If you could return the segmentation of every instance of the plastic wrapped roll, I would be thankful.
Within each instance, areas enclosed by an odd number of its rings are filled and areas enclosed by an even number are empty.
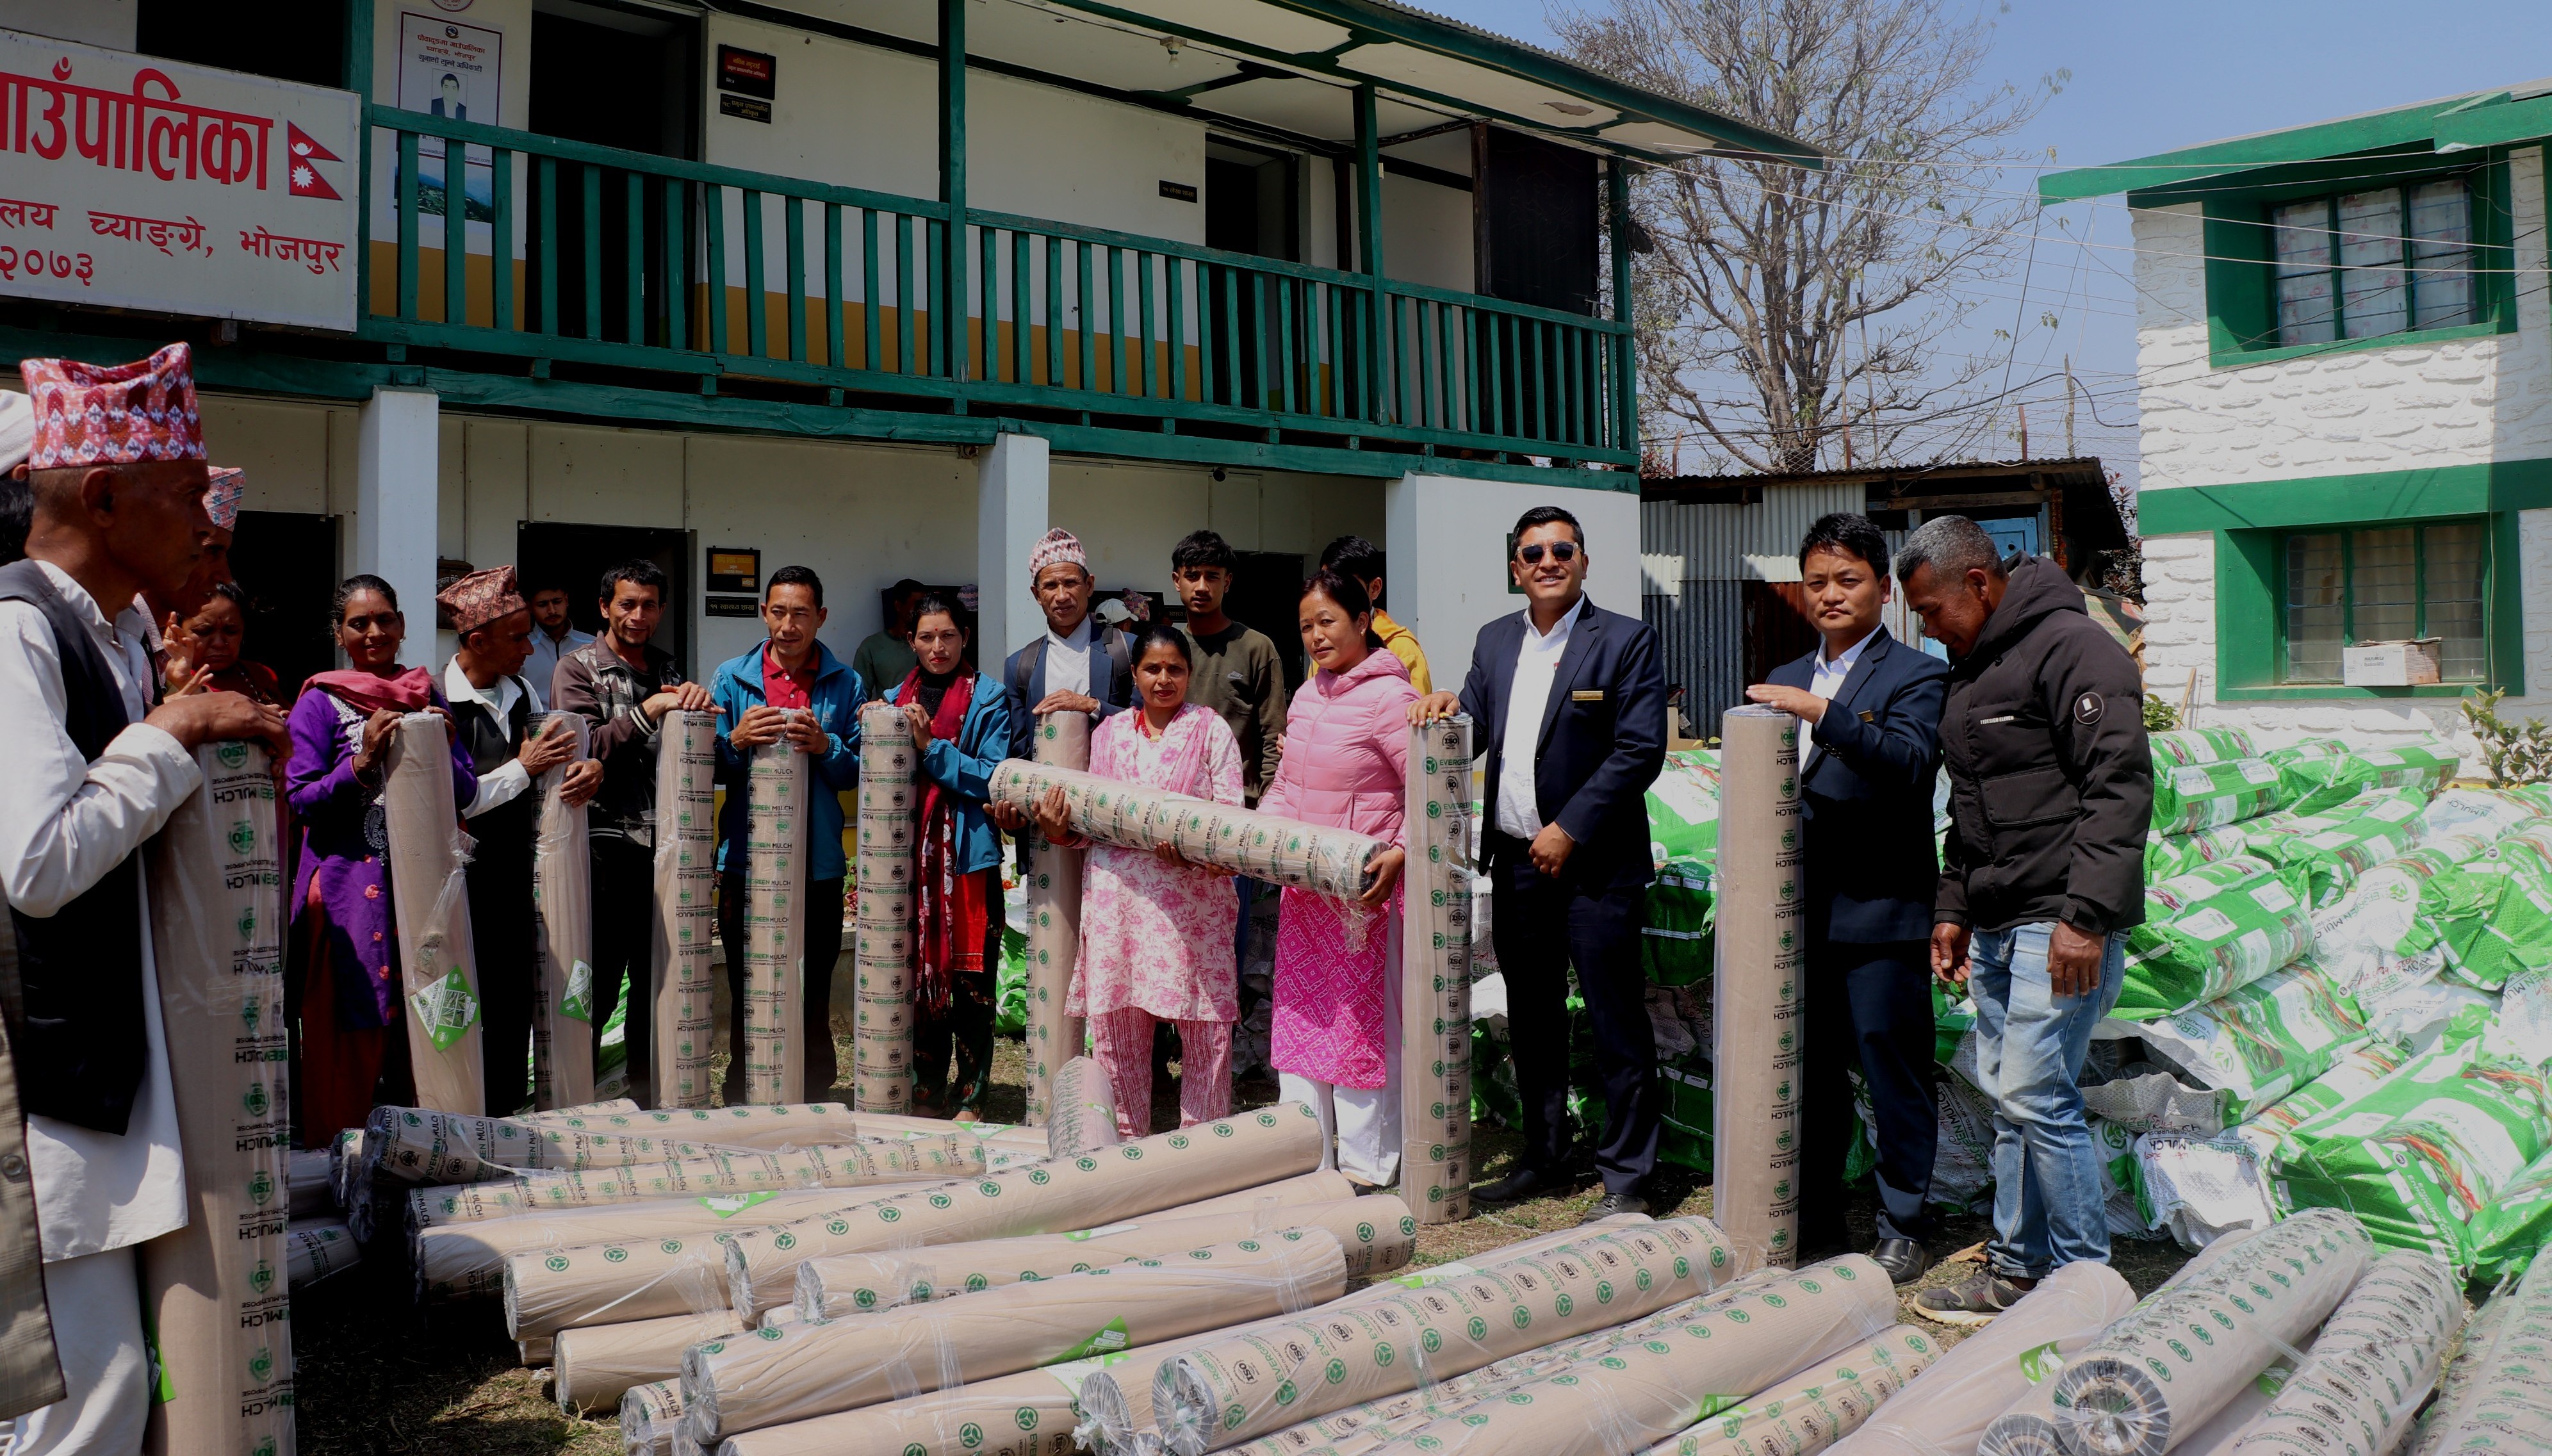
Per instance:
[[[805,1420],[770,1426],[728,1437],[719,1448],[720,1456],[1070,1456],[1077,1448],[1073,1436],[1081,1375],[1104,1362],[1125,1359],[1119,1355],[1069,1362]]]
[[[785,737],[752,749],[748,757],[745,823],[743,991],[744,1045],[732,1053],[742,1064],[747,1102],[794,1103],[805,1097],[804,976],[830,970],[804,966],[807,866],[808,756]]]
[[[1713,1211],[1732,1240],[1769,1265],[1786,1267],[1795,1260],[1802,1036],[1799,991],[1805,969],[1802,809],[1798,783],[1797,718],[1776,709],[1746,705],[1724,713],[1714,975]]]
[[[531,1213],[689,1196],[726,1196],[821,1189],[847,1189],[939,1182],[984,1172],[984,1148],[960,1135],[931,1139],[872,1141],[771,1152],[720,1149],[708,1156],[662,1164],[589,1171],[526,1172],[508,1180],[414,1192],[411,1221],[420,1227]]]
[[[142,1244],[142,1301],[156,1336],[160,1398],[149,1407],[149,1449],[209,1456],[293,1447],[293,1360],[288,1321],[286,1154],[291,1144],[282,952],[284,894],[275,784],[264,747],[221,741],[194,750],[203,784],[171,814],[148,856],[150,924],[162,1025],[184,1163],[185,1226]],[[56,1320],[78,1319],[77,1310],[55,1306]]]
[[[331,1152],[326,1149],[290,1150],[286,1156],[287,1200],[289,1216],[295,1219],[325,1216],[336,1208],[331,1183],[333,1173]]]
[[[1470,719],[1459,715],[1411,728],[1406,786],[1407,859],[1404,903],[1401,1082],[1403,1141],[1400,1183],[1421,1222],[1454,1221],[1468,1216],[1471,1173],[1470,1009]]]
[[[353,1200],[357,1170],[364,1165],[364,1131],[360,1127],[340,1130],[328,1146],[330,1191],[336,1205],[341,1212],[348,1208]]]
[[[674,1456],[674,1440],[680,1435],[687,1452],[697,1448],[683,1431],[682,1406],[678,1381],[659,1381],[633,1387],[623,1394],[619,1407],[619,1423],[625,1456]]]
[[[448,721],[436,712],[406,713],[392,732],[382,794],[390,884],[405,995],[404,1014],[415,1093],[419,1107],[476,1115],[484,1110],[479,1025],[481,1008],[466,885],[466,860],[454,795]]]
[[[287,1286],[295,1292],[356,1264],[361,1254],[343,1219],[294,1220],[288,1227],[285,1241]]]
[[[2414,1456],[2454,1456],[2485,1452],[2497,1456],[2552,1450],[2552,1383],[2547,1383],[2547,1371],[2552,1371],[2552,1259],[2537,1258],[2516,1286],[2503,1290],[2481,1309],[2410,1448]]]
[[[1026,892],[1027,936],[1026,1121],[1031,1125],[1046,1125],[1052,1117],[1055,1080],[1082,1054],[1086,1031],[1084,1019],[1064,1013],[1070,982],[1078,960],[1081,889],[1085,849],[1051,845],[1032,832]],[[1038,717],[1033,756],[1038,763],[1076,772],[1088,771],[1091,722],[1088,714],[1058,710]],[[1057,1155],[1076,1155],[1087,1148],[1056,1149]],[[1113,1117],[1108,1127],[1108,1141],[1116,1141]]]
[[[1121,1141],[1116,1121],[1116,1099],[1107,1074],[1092,1057],[1074,1056],[1055,1074],[1044,1120],[1048,1133],[1049,1156],[1070,1159]]]
[[[595,1100],[568,1106],[518,1113],[515,1119],[544,1126],[564,1119],[607,1115],[638,1111],[639,1105],[634,1098],[623,1097]]]
[[[1157,1260],[1149,1260],[844,1320],[791,1326],[760,1338],[704,1344],[687,1353],[682,1374],[687,1425],[703,1444],[742,1431],[892,1401],[908,1382],[936,1389],[1184,1336],[1250,1317],[1315,1305],[1342,1294],[1346,1277],[1341,1249],[1324,1229],[1289,1229]]]
[[[1169,1257],[1289,1227],[1320,1227],[1339,1241],[1349,1278],[1377,1278],[1404,1268],[1414,1251],[1416,1222],[1400,1198],[1379,1195],[1335,1201],[1179,1217],[1144,1217],[1090,1230],[812,1260],[797,1270],[796,1309],[808,1320],[848,1317],[903,1303],[944,1299],[1007,1285],[1052,1279],[1139,1259]]]
[[[505,1260],[515,1253],[609,1241],[704,1237],[761,1218],[783,1218],[823,1209],[845,1196],[840,1190],[815,1190],[797,1193],[683,1198],[426,1225],[415,1230],[409,1247],[420,1300],[426,1302],[495,1298],[505,1293]],[[717,1304],[722,1283],[703,1275],[693,1283],[710,1293],[697,1300],[682,1300],[628,1319],[683,1312]],[[548,1334],[570,1323],[623,1322],[607,1300],[596,1301],[590,1317],[510,1333],[517,1339]]]
[[[656,766],[651,961],[652,1011],[646,1103],[656,1108],[705,1108],[712,1099],[710,1061],[713,1049],[714,932],[716,748],[715,715],[709,711],[668,710],[659,727]]]
[[[1050,1156],[1050,1135],[1041,1127],[984,1122],[954,1124],[942,1118],[869,1111],[858,1114],[864,1135],[937,1135],[954,1131],[979,1139],[990,1147],[1039,1158]]]
[[[616,1135],[673,1137],[734,1149],[779,1149],[899,1136],[917,1130],[940,1136],[956,1131],[974,1132],[938,1120],[921,1129],[902,1124],[874,1125],[839,1101],[774,1104],[738,1104],[715,1107],[641,1110],[630,1104],[598,1104],[590,1108],[525,1115],[514,1120],[540,1127]]]
[[[625,1393],[633,1387],[678,1378],[683,1353],[692,1345],[742,1333],[745,1327],[729,1310],[715,1309],[700,1314],[563,1330],[554,1337],[551,1357],[557,1402],[571,1415],[618,1407]]]
[[[1156,1376],[1151,1404],[1163,1442],[1178,1456],[1191,1456],[1251,1440],[1307,1418],[1417,1388],[1422,1374],[1437,1379],[1458,1375],[1523,1350],[1648,1314],[1701,1294],[1740,1272],[1725,1235],[1708,1219],[1686,1218],[1619,1228],[1570,1242],[1551,1254],[1497,1260],[1466,1275],[1348,1309],[1330,1310],[1273,1329],[1206,1342],[1163,1366]]]
[[[1643,1456],[1815,1456],[1862,1425],[1875,1410],[1938,1360],[1943,1353],[1936,1337],[1912,1326],[1900,1324],[1726,1410],[1710,1414],[1680,1435],[1650,1447]]]
[[[1355,898],[1368,886],[1364,865],[1384,844],[1371,837],[1024,760],[1008,760],[996,769],[990,782],[992,800],[1027,812],[1050,786],[1063,789],[1074,833],[1102,844],[1146,852],[1174,845],[1191,863],[1342,899]]]
[[[525,1335],[524,1320],[549,1328],[594,1321],[597,1305],[627,1320],[689,1311],[693,1265],[722,1269],[738,1314],[755,1321],[766,1310],[794,1302],[796,1268],[809,1259],[916,1244],[945,1243],[1087,1228],[1315,1170],[1321,1162],[1321,1125],[1307,1106],[1285,1103],[1154,1136],[1066,1162],[1040,1163],[886,1198],[845,1201],[820,1215],[733,1231],[716,1243],[667,1239],[561,1249],[538,1260],[510,1259],[505,1278],[516,1339]]]
[[[510,1179],[517,1171],[531,1169],[592,1169],[660,1163],[709,1155],[725,1145],[653,1135],[589,1132],[577,1128],[539,1125],[517,1120],[382,1105],[374,1108],[366,1130],[366,1160],[377,1184],[437,1185]]]
[[[545,1108],[582,1105],[593,1099],[593,1071],[590,862],[585,805],[565,803],[561,789],[569,769],[587,757],[588,724],[581,714],[553,711],[539,728],[542,733],[564,731],[574,740],[575,752],[568,761],[544,773],[533,786],[539,797],[533,891],[540,975],[533,1023],[535,1104]]]
[[[2386,1456],[2435,1384],[2447,1344],[2464,1319],[2462,1291],[2451,1266],[2423,1252],[2395,1251],[2376,1259],[2335,1310],[2307,1351],[2305,1361],[2258,1416],[2248,1423],[2231,1449],[2242,1454],[2305,1453],[2309,1456]]]
[[[2362,1273],[2371,1255],[2371,1239],[2353,1217],[2330,1208],[2306,1209],[2246,1241],[2198,1277],[2136,1312],[2074,1361],[2055,1379],[2054,1401],[2064,1442],[2078,1456],[2163,1456],[2177,1427],[2184,1433],[2202,1424],[2283,1348],[2294,1345],[2325,1318]],[[2189,1337],[2192,1330],[2212,1332],[2212,1343]]]
[[[862,708],[858,803],[857,901],[853,1072],[853,1103],[862,1110],[904,1112],[910,1104],[912,1023],[910,971],[914,949],[918,754],[903,712],[892,704],[877,700]]]
[[[1990,1421],[2135,1306],[2136,1299],[2127,1282],[2105,1263],[2078,1262],[2057,1269],[2015,1305],[1942,1356],[1838,1448],[1837,1456],[1971,1456]]]

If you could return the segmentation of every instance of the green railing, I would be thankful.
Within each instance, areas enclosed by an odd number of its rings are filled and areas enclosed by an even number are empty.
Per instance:
[[[372,183],[388,200],[396,231],[366,249],[366,337],[384,343],[691,373],[709,390],[722,378],[761,378],[860,393],[910,394],[1143,421],[1174,431],[1183,422],[1470,451],[1630,464],[1625,330],[1610,321],[1127,234],[970,209],[961,252],[950,254],[946,204],[632,153],[375,107],[370,116],[391,170]],[[465,219],[467,246],[445,247],[453,216]],[[962,269],[959,307],[944,298]]]

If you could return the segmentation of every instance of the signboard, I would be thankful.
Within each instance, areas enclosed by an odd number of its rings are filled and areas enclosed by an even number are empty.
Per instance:
[[[351,331],[356,326],[358,99],[354,94],[0,31],[0,293],[55,301]]]
[[[711,592],[755,593],[759,591],[759,549],[709,548],[707,555],[707,590]]]
[[[397,108],[445,119],[493,126],[501,125],[502,33],[443,18],[407,12],[400,14]],[[465,147],[464,221],[488,225],[493,221],[491,155],[484,147]],[[447,145],[442,138],[420,137],[418,143],[418,186],[425,205],[438,209],[446,205]]]

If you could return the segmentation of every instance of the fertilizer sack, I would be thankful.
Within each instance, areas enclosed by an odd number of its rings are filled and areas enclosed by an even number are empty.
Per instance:
[[[2147,889],[2147,919],[2129,932],[2126,973],[2120,998],[2110,1014],[2125,1021],[2147,1021],[2212,1000],[2284,967],[2312,946],[2312,917],[2299,896],[2267,863],[2245,856],[2200,869]]]
[[[2261,756],[2279,769],[2286,806],[2307,814],[2344,802],[2371,787],[2412,787],[2431,794],[2460,766],[2460,756],[2433,739],[2360,753],[2338,739],[2312,739],[2288,747],[2269,750]]]

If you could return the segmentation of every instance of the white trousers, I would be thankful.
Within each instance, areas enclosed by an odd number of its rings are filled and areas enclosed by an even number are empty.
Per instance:
[[[1394,1183],[1401,1154],[1402,1120],[1396,1064],[1385,1087],[1378,1089],[1343,1088],[1287,1072],[1279,1071],[1280,1098],[1308,1104],[1320,1119],[1324,1136],[1323,1168],[1339,1170],[1350,1178],[1378,1188]]]
[[[64,1400],[17,1418],[6,1456],[137,1456],[142,1449],[151,1404],[150,1375],[143,1337],[139,1288],[139,1248],[125,1247],[42,1266],[57,1354],[66,1392]]]

